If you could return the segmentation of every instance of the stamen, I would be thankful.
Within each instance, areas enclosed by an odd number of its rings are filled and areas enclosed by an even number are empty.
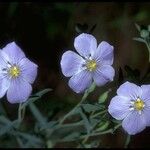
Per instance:
[[[13,66],[9,68],[11,69],[8,70],[8,74],[9,73],[11,77],[18,77],[20,74],[20,70],[17,66]]]
[[[94,71],[96,69],[97,65],[95,60],[88,60],[86,64],[86,66],[87,70],[92,71]]]

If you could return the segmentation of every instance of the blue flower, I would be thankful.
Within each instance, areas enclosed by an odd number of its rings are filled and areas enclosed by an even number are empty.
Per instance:
[[[6,93],[7,91],[7,98],[10,103],[21,103],[26,101],[30,95],[32,91],[32,88],[31,84],[33,83],[36,78],[37,74],[37,68],[38,66],[27,58],[26,57],[23,51],[17,46],[15,42],[13,42],[8,44],[1,50],[0,51],[0,98],[4,96]]]
[[[101,86],[106,84],[108,82],[113,81],[114,76],[115,72],[112,66],[114,57],[113,50],[114,49],[111,45],[104,41],[103,41],[97,46],[97,42],[94,36],[93,36],[89,34],[83,33],[76,37],[74,42],[74,46],[79,55],[76,53],[70,50],[65,52],[62,56],[61,61],[61,65],[62,73],[67,77],[71,77],[69,81],[69,85],[76,93],[80,93],[85,91],[88,87],[89,88],[93,81],[95,82],[97,86]]]
[[[109,113],[116,119],[119,120],[123,120],[122,122],[122,126],[127,133],[132,135],[136,134],[140,132],[146,128],[146,126],[150,126],[150,85],[146,85],[138,86],[134,84],[129,82],[126,82],[120,86],[117,91],[118,96],[113,97],[108,108]]]

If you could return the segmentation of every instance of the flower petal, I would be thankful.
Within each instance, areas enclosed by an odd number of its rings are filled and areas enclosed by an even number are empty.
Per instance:
[[[143,85],[141,86],[142,92],[141,99],[145,101],[148,100],[150,101],[150,85]]]
[[[134,84],[127,81],[128,82],[126,82],[119,87],[117,91],[117,93],[119,96],[123,96],[128,97],[133,100],[135,100],[139,97],[141,97],[142,92],[141,87],[138,86]]]
[[[83,33],[81,34],[75,38],[74,45],[75,48],[80,55],[86,57],[84,58],[88,58],[89,56],[94,54],[96,50],[97,46],[97,41],[94,36],[89,34]]]
[[[4,96],[10,85],[10,81],[7,77],[0,75],[0,98],[2,98]]]
[[[25,55],[23,51],[17,46],[15,42],[10,42],[12,43],[7,44],[2,50],[6,53],[9,58],[9,59],[11,62],[9,63],[16,64],[21,60],[21,59],[25,57]]]
[[[143,113],[145,117],[146,122],[146,126],[150,126],[150,106],[146,106],[148,105],[146,103],[145,106],[143,110]]]
[[[143,113],[141,114],[138,113],[138,111],[132,111],[132,113],[131,113],[123,120],[122,125],[124,129],[124,130],[128,132],[128,134],[133,135],[134,135],[140,132],[146,128],[146,124],[144,115]]]
[[[61,66],[62,72],[66,77],[69,77],[81,71],[82,69],[82,64],[84,63],[84,59],[74,52],[72,51],[66,51],[62,56],[61,62]]]
[[[95,82],[98,86],[101,86],[105,84],[110,81],[114,81],[113,80],[115,73],[115,72],[113,68],[113,67],[109,66],[111,65],[102,65],[104,66],[99,66],[93,74],[93,78]]]
[[[98,61],[100,61],[104,63],[102,64],[111,65],[113,64],[114,56],[114,52],[113,54],[114,49],[115,48],[108,43],[104,41],[102,41],[98,46],[98,47],[93,57],[95,59]]]
[[[89,72],[85,70],[80,72],[79,73],[74,75],[70,78],[69,83],[70,88],[72,88],[76,93],[80,93],[85,91],[92,83],[92,77],[90,73],[91,72]]]
[[[24,79],[28,82],[32,84],[35,80],[37,76],[37,68],[38,66],[27,58],[23,58],[19,63],[20,68],[21,70],[21,74]]]
[[[7,62],[9,62],[9,59],[7,55],[4,51],[0,50],[0,68],[2,69],[7,68]]]
[[[120,96],[116,96],[114,97],[113,97],[108,107],[108,111],[112,116],[113,117],[118,120],[122,120],[123,119],[130,113],[132,112],[129,110],[130,104],[130,99],[129,99],[125,97]]]
[[[29,97],[32,91],[32,88],[30,84],[22,79],[23,78],[19,78],[12,80],[9,88],[7,94],[7,98],[9,102],[13,104],[14,103],[21,103],[26,101]]]

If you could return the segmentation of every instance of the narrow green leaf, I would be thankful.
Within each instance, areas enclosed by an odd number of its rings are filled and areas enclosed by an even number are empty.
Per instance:
[[[68,141],[72,140],[73,139],[77,139],[80,135],[80,133],[78,132],[72,132],[74,133],[69,133],[69,135],[65,136],[63,139],[63,140]]]
[[[44,126],[46,124],[47,120],[41,113],[34,103],[31,102],[29,105],[29,107],[32,113],[36,119],[40,124],[42,126]]]
[[[89,134],[92,128],[89,121],[87,117],[83,112],[81,108],[79,108],[80,114],[84,122],[84,126],[86,127],[87,133],[88,134]]]
[[[148,30],[150,33],[150,25],[148,25]]]
[[[145,40],[141,38],[137,37],[134,37],[133,40],[140,42],[146,43],[145,42]]]
[[[95,131],[103,131],[107,129],[110,123],[111,122],[108,121],[104,122],[100,122],[98,129]]]
[[[41,98],[42,96],[50,91],[52,91],[52,89],[46,89],[42,90],[38,92],[31,97],[24,103],[22,104],[22,108],[26,107],[28,105],[32,102],[32,103]]]
[[[111,90],[110,88],[109,90],[105,92],[101,95],[100,96],[98,99],[98,103],[100,103],[100,104],[105,102],[107,98],[109,93]]]
[[[37,136],[25,133],[22,133],[17,131],[17,135],[18,135],[29,141],[33,143],[42,143],[42,140],[39,138]]]
[[[49,88],[47,89],[41,90],[41,91],[35,94],[35,96],[39,96],[40,97],[49,92],[50,91],[51,91],[53,90]]]
[[[140,27],[136,22],[135,25],[138,31],[140,32],[141,28]]]
[[[0,136],[5,135],[3,134],[9,133],[10,130],[14,128],[13,127],[17,125],[18,124],[18,120],[15,120],[15,121],[8,123],[10,124],[5,124],[4,126],[0,128]]]
[[[101,107],[97,105],[89,104],[81,104],[82,107],[86,112],[90,113],[92,111],[96,111],[101,109]]]

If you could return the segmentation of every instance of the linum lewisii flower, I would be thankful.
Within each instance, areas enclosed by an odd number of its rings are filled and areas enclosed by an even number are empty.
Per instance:
[[[0,50],[0,98],[2,98],[6,93],[7,91],[7,98],[10,103],[20,103],[26,101],[30,95],[32,91],[32,87],[31,85],[34,81],[37,75],[37,65],[32,62],[27,58],[26,57],[23,51],[17,46],[15,42],[13,42],[8,44],[4,47],[4,48]]]
[[[116,119],[119,120],[123,120],[122,122],[122,126],[128,133],[129,134],[133,135],[138,133],[145,129],[146,127],[150,125],[150,85],[146,85],[138,86],[134,84],[129,82],[126,82],[120,86],[117,91],[117,93],[118,95],[113,98],[112,99],[108,108],[109,113]]]
[[[97,47],[97,42],[94,36],[93,36],[89,34],[83,33],[81,34],[75,38],[74,42],[74,46],[79,55],[76,53],[72,51],[67,51],[62,55],[61,64],[62,73],[67,77],[71,77],[69,81],[69,85],[76,93],[80,93],[85,91],[86,89],[90,87],[90,86],[93,81],[93,79],[97,86],[101,86],[105,84],[110,81],[113,81],[114,76],[115,72],[111,65],[113,64],[114,55],[113,54],[113,46],[104,41],[102,41]]]

